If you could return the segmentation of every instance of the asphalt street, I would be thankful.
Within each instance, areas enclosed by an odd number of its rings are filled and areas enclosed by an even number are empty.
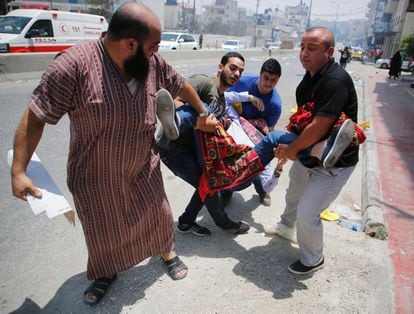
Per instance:
[[[150,258],[133,268],[121,274],[102,303],[93,308],[83,304],[82,295],[88,283],[85,272],[87,253],[80,224],[72,228],[62,216],[51,220],[44,215],[34,216],[27,205],[11,196],[9,170],[6,164],[6,153],[12,146],[14,131],[24,109],[27,100],[38,80],[26,80],[24,76],[14,81],[0,83],[1,110],[0,121],[0,161],[2,165],[0,172],[0,218],[2,225],[0,232],[0,279],[0,313],[35,313],[233,313],[284,313],[335,312],[394,313],[393,267],[387,242],[370,238],[361,232],[355,232],[331,222],[324,222],[324,245],[326,265],[322,270],[308,276],[296,276],[288,273],[287,266],[298,258],[298,248],[281,238],[264,236],[264,227],[276,222],[284,207],[284,194],[288,183],[287,168],[278,186],[272,193],[272,207],[262,207],[252,187],[236,194],[226,210],[232,218],[246,220],[252,227],[247,235],[233,236],[216,227],[204,208],[198,222],[214,232],[210,237],[204,238],[176,233],[176,251],[189,267],[189,276],[182,281],[174,282],[167,276],[159,258]],[[37,153],[49,172],[70,202],[71,197],[66,185],[65,165],[68,143],[68,121],[65,117],[55,126],[47,126]],[[294,89],[303,74],[296,55],[280,57],[283,73],[278,88],[284,104],[280,128],[284,126],[294,104]],[[162,165],[164,183],[176,222],[194,190]],[[361,217],[361,211],[355,210],[361,207],[363,174],[362,163],[358,164],[350,180],[332,207],[352,209],[352,213]],[[366,83],[373,70],[373,66],[352,62],[348,69],[354,79],[359,98],[361,120],[366,97]],[[174,65],[186,76],[196,73],[214,74],[219,60]],[[263,59],[249,58],[246,63],[246,71],[258,72]]]

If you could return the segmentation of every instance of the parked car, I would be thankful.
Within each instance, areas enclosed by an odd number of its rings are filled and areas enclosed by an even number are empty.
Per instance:
[[[380,58],[379,60],[378,58],[376,62],[375,62],[380,68],[387,69],[390,67],[390,59],[388,58]]]
[[[402,58],[403,60],[401,68],[401,71],[410,72],[414,72],[414,63],[411,61],[410,63],[410,58],[404,53],[402,53]],[[376,61],[376,64],[381,68],[385,69],[389,69],[391,59],[389,58],[381,58]]]
[[[230,40],[225,40],[222,45],[222,49],[224,50],[228,50],[232,51],[244,49],[244,45],[238,40],[234,40],[232,39]]]
[[[353,60],[357,60],[362,61],[364,57],[364,53],[363,50],[355,49],[357,50],[352,50],[351,55],[351,59]]]
[[[163,32],[161,36],[161,41],[159,45],[159,50],[198,50],[198,45],[193,35],[187,33],[167,32]]]

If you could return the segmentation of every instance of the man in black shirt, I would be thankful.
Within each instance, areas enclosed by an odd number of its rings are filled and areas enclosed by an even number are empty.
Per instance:
[[[289,271],[296,274],[305,274],[322,268],[324,264],[323,245],[323,229],[320,214],[337,196],[351,175],[358,161],[358,146],[352,146],[348,147],[333,168],[328,169],[320,167],[310,169],[305,167],[296,159],[298,152],[326,138],[341,114],[344,113],[355,122],[357,122],[357,98],[353,82],[349,74],[336,63],[333,58],[334,48],[334,36],[328,28],[318,27],[307,30],[302,37],[301,44],[300,60],[307,73],[298,86],[296,92],[296,99],[298,107],[314,102],[313,119],[290,145],[280,145],[276,153],[278,158],[288,158],[295,161],[289,173],[290,181],[286,196],[286,206],[280,221],[276,225],[265,230],[269,234],[277,234],[292,241],[296,240],[295,227],[300,251],[300,259],[288,267]]]

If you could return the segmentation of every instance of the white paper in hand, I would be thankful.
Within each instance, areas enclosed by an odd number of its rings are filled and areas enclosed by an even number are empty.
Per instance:
[[[31,179],[34,185],[41,191],[42,195],[41,199],[36,198],[29,194],[27,196],[28,202],[35,216],[44,211],[46,211],[47,217],[52,218],[72,210],[69,204],[57,186],[44,167],[37,155],[34,153],[28,165],[26,172],[27,176]],[[13,157],[13,150],[9,150],[7,158],[8,164],[11,165]]]

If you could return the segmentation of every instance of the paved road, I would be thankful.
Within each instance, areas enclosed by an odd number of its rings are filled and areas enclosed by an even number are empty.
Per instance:
[[[0,84],[1,109],[0,122],[0,161],[3,166],[0,171],[0,184],[2,195],[0,202],[1,238],[0,273],[0,313],[15,311],[21,313],[83,313],[87,312],[108,313],[190,313],[198,312],[233,313],[271,312],[276,313],[299,312],[392,312],[394,308],[392,281],[392,266],[386,241],[379,241],[366,237],[363,233],[353,232],[334,223],[324,222],[326,265],[324,269],[312,275],[301,277],[287,273],[287,265],[297,259],[298,248],[279,238],[266,237],[263,232],[265,226],[274,222],[283,210],[284,194],[288,181],[287,175],[282,176],[279,186],[272,192],[272,204],[270,208],[261,206],[252,188],[235,195],[227,210],[231,217],[246,220],[252,227],[248,234],[235,237],[217,228],[204,209],[199,221],[214,233],[208,238],[199,238],[189,235],[176,234],[177,251],[190,268],[189,277],[177,283],[170,280],[158,259],[152,258],[121,274],[105,300],[95,308],[89,308],[82,303],[82,293],[88,283],[85,273],[87,254],[80,225],[72,227],[61,217],[50,220],[43,215],[34,217],[25,203],[11,198],[8,170],[5,166],[5,154],[12,144],[12,134],[24,108],[24,103],[37,81],[18,81]],[[68,122],[65,118],[56,126],[47,126],[38,154],[53,177],[70,200],[70,195],[65,184],[65,162],[68,144]],[[164,183],[176,221],[190,197],[192,189],[163,166]],[[293,105],[293,93],[301,71],[295,57],[282,60],[284,71],[279,87],[285,104],[283,120],[289,115],[288,109]],[[362,170],[360,164],[335,203],[349,206],[361,204],[361,192]],[[352,62],[349,68],[358,83],[357,89],[361,105],[364,106],[364,83],[368,77],[365,66]],[[251,71],[258,71],[258,65],[264,60],[246,60]],[[187,75],[192,73],[192,68],[179,64],[180,71]],[[207,74],[215,71],[216,64],[203,65]]]

